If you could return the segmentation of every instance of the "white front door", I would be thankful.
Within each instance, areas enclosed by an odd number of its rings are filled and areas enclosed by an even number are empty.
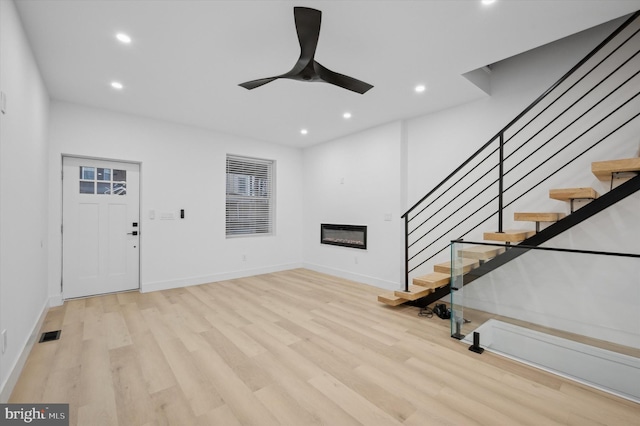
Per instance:
[[[63,157],[63,295],[65,299],[129,290],[139,288],[139,236],[140,232],[139,219],[139,165],[135,164],[67,157]]]

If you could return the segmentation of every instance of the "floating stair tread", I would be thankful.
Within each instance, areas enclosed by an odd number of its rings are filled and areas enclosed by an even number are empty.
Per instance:
[[[434,290],[445,286],[449,284],[451,277],[449,273],[434,272],[423,276],[413,278],[412,282],[414,285],[428,288]]]
[[[538,213],[530,212],[523,212],[519,213],[514,213],[514,221],[521,221],[544,222],[555,222],[565,217],[565,213],[560,213],[542,212]]]
[[[378,295],[378,302],[379,302],[392,306],[397,306],[407,301],[408,300],[397,296],[396,297],[394,293],[384,293],[386,294]]]
[[[413,285],[409,285],[409,292],[401,291],[395,291],[394,294],[397,297],[412,301],[419,299],[426,296],[432,292],[432,289],[421,286]]]
[[[475,268],[479,267],[479,260],[463,258],[461,264],[462,262],[462,273],[466,273]],[[451,261],[438,264],[434,265],[433,271],[443,273],[451,273]]]
[[[595,162],[592,163],[592,172],[600,181],[608,181],[612,179],[612,174],[617,173],[636,172],[640,172],[640,157],[624,159]]]
[[[458,255],[464,258],[480,260],[486,261],[494,258],[505,251],[504,247],[488,246],[481,245],[465,248],[458,251]]]
[[[485,232],[483,235],[484,240],[494,241],[509,242],[521,242],[537,233],[533,230],[508,230],[501,233],[495,232]]]
[[[569,201],[573,199],[595,199],[599,197],[599,195],[596,190],[590,187],[583,188],[575,188],[553,189],[549,190],[549,198],[564,201]]]

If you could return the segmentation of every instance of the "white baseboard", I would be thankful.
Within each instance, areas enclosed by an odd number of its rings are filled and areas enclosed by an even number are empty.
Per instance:
[[[159,281],[146,283],[142,283],[140,291],[144,293],[162,290],[165,290],[222,281],[241,278],[258,275],[294,269],[303,267],[302,264],[297,263],[295,264],[285,264],[253,269],[240,270],[205,276],[192,277],[175,280]]]
[[[39,317],[34,325],[28,338],[24,345],[20,354],[13,365],[9,370],[7,378],[0,388],[0,403],[7,403],[16,384],[33,346],[38,339],[38,335],[49,309],[49,301],[46,301],[43,306]]]
[[[384,280],[377,278],[338,269],[327,267],[312,263],[304,263],[301,267],[319,272],[362,283],[388,290],[398,290],[404,287],[398,282],[393,282]]]

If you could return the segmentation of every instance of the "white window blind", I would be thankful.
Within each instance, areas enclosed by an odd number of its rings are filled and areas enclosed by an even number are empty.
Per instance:
[[[263,235],[273,233],[273,161],[228,155],[226,163],[226,237],[258,234]]]

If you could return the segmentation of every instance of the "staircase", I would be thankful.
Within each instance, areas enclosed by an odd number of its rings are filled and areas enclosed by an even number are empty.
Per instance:
[[[451,261],[433,265],[434,272],[426,275],[413,278],[412,283],[407,291],[396,291],[392,293],[385,293],[378,296],[378,301],[390,306],[396,306],[409,302],[422,301],[416,304],[425,306],[449,294],[451,277]],[[541,231],[541,223],[556,223],[563,220],[569,220],[570,216],[557,212],[541,212],[537,213],[514,213],[514,221],[535,222],[535,230],[516,230],[497,232],[484,232],[484,240],[499,242],[506,244],[528,243],[531,238]],[[591,166],[592,173],[601,181],[609,181],[612,193],[615,180],[635,178],[634,182],[640,180],[640,157],[624,159],[593,162]],[[501,246],[479,245],[466,248],[458,253],[462,260],[462,273],[467,275],[489,261],[499,258],[505,254],[505,249]],[[573,188],[551,189],[549,193],[549,198],[570,203],[571,214],[575,214],[574,205],[575,200],[594,200],[600,197],[594,188]],[[465,284],[469,283],[515,257],[507,256],[510,258],[495,263],[480,274],[474,272],[473,277],[465,278]],[[640,189],[640,185],[636,185],[635,191],[631,192],[625,187],[621,187],[622,199]],[[598,208],[593,214],[603,210]],[[517,254],[524,254],[520,249]]]
[[[405,289],[380,295],[377,299],[382,303],[394,306],[405,304],[424,306],[447,295],[450,287],[450,263],[441,261],[450,258],[450,241],[464,239],[475,241],[481,238],[488,244],[464,249],[463,255],[466,271],[465,284],[521,254],[524,250],[508,250],[490,244],[536,246],[612,205],[640,188],[640,160],[637,156],[637,135],[640,130],[640,49],[640,12],[636,12],[573,68],[416,203],[402,217],[405,222]],[[573,176],[582,166],[591,163],[591,173],[599,180],[609,182],[609,190],[601,194],[592,187],[568,187],[583,180]],[[529,207],[516,211],[517,206],[535,206],[546,186],[549,198],[567,203],[569,214],[550,207],[547,211],[537,212]],[[502,219],[513,211],[513,223],[530,222],[531,228],[509,230]],[[630,179],[614,188],[614,183],[623,178]],[[596,161],[611,156],[620,160]],[[546,200],[544,210],[553,203]],[[589,176],[585,169],[580,175]],[[570,181],[566,188],[561,183]]]

